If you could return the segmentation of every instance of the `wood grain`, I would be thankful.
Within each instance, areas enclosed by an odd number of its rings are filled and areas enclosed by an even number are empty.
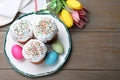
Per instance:
[[[119,80],[120,78],[119,73],[120,75],[120,72],[118,71],[98,71],[100,72],[96,71],[83,71],[73,70],[75,71],[71,70],[62,70],[54,74],[47,76],[36,78],[30,78],[22,75],[12,70],[0,70],[0,76],[1,80],[14,80],[12,79],[17,80],[34,80],[32,79],[37,80]],[[8,77],[2,77],[7,75],[6,74],[6,73],[10,73],[10,74],[6,76]]]
[[[90,12],[89,17],[90,21],[87,25],[87,27],[83,30],[94,31],[120,31],[120,11],[119,9],[120,5],[120,1],[118,0],[96,0],[98,1],[94,0],[89,0],[91,1],[85,0],[80,0],[83,4]]]
[[[76,67],[77,69],[81,68],[82,69],[120,69],[119,66],[120,68],[120,47],[119,43],[120,39],[120,33],[118,32],[119,33],[115,32],[117,33],[109,32],[74,32],[70,33],[72,34],[73,47],[71,55],[73,57],[70,60],[71,66],[69,65],[66,66],[69,68]]]
[[[71,29],[69,29],[71,35],[72,41],[72,50],[71,54],[69,58],[65,64],[59,71],[54,74],[48,76],[36,78],[34,78],[36,80],[120,80],[120,34],[120,9],[119,11],[120,4],[120,0],[89,0],[91,1],[85,0],[80,0],[81,2],[90,12],[88,15],[89,17],[89,22],[83,30],[79,29],[76,27],[75,26]],[[18,73],[12,69],[6,58],[4,54],[4,40],[6,32],[8,29],[11,23],[7,25],[0,28],[0,45],[1,43],[0,50],[0,80],[32,80],[34,79],[33,78],[29,78]],[[18,13],[15,19],[21,15],[22,14]],[[46,0],[48,1],[50,0]]]

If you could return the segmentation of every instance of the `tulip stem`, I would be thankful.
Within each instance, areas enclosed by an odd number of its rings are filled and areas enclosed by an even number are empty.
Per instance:
[[[63,3],[63,8],[69,11],[70,12],[72,12],[72,9],[71,9],[67,6],[65,1],[63,0],[61,0],[62,5]]]

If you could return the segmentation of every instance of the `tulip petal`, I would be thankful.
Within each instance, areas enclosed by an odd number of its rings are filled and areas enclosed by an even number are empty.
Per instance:
[[[85,21],[81,20],[78,22],[74,22],[77,27],[79,28],[83,28],[85,24]]]
[[[85,16],[81,15],[83,16],[80,16],[80,19],[85,20],[83,21],[88,22],[88,20],[87,16],[83,15]]]
[[[89,11],[85,8],[83,6],[83,10],[88,13]]]
[[[78,12],[80,16],[82,15],[86,15],[86,12],[82,9],[83,10],[79,10]]]
[[[86,23],[87,21],[88,23],[88,19],[86,14],[88,11],[84,8],[80,10],[73,10],[71,13],[72,17],[74,21],[74,23],[77,27],[82,29],[85,25]]]
[[[73,20],[75,20],[77,23],[80,19],[79,15],[77,11],[73,10],[71,13]]]

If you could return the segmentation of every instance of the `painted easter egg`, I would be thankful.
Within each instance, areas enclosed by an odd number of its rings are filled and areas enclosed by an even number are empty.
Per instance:
[[[58,59],[58,53],[54,52],[56,51],[52,51],[48,53],[46,59],[45,58],[45,63],[48,65],[52,65],[56,63]]]
[[[13,44],[11,51],[14,58],[19,60],[23,59],[22,51],[22,47],[16,44],[14,46]]]
[[[62,44],[63,43],[61,43],[58,41],[54,42],[52,45],[52,49],[59,54],[63,54],[64,52],[64,48]]]

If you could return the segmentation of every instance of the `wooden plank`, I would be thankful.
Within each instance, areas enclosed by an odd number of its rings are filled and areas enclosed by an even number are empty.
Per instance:
[[[73,32],[71,33],[72,35],[72,42],[73,40],[72,45],[73,45],[72,48],[73,48],[72,51],[71,56],[69,60],[69,64],[65,66],[67,67],[65,68],[69,68],[72,69],[70,68],[83,69],[120,69],[119,66],[120,68],[120,44],[119,46],[120,42],[120,33],[118,32],[119,33],[107,32]]]
[[[98,71],[100,72],[96,71],[87,71],[73,70],[61,70],[58,72],[54,74],[47,76],[35,78],[30,78],[22,75],[12,70],[0,70],[0,79],[3,80],[34,80],[32,79],[37,80],[120,80],[120,75],[119,77],[120,71]]]
[[[4,43],[6,32],[0,32],[0,44],[1,44],[0,48],[0,52],[3,52],[4,47]]]
[[[9,23],[8,25],[0,27],[0,31],[7,31],[10,25]]]
[[[94,0],[89,0],[91,1],[85,0],[80,0],[86,8],[90,11],[89,18],[90,22],[89,22],[84,30],[93,31],[107,31],[105,30],[110,31],[112,30],[116,31],[120,30],[120,14],[119,16],[120,12],[119,8],[120,6],[120,1],[118,0],[96,0],[98,1]]]
[[[84,30],[87,31],[107,31],[105,30],[110,31],[112,30],[116,31],[120,31],[120,26],[119,28],[120,24],[120,14],[119,16],[120,12],[119,8],[120,4],[120,1],[118,0],[96,0],[98,1],[94,0],[89,1],[87,0],[80,0],[83,5],[90,11],[89,18],[90,22],[89,22]],[[5,26],[1,28],[0,29],[1,30],[7,30],[9,26]],[[73,30],[80,30],[76,28],[72,28],[74,29],[70,29]],[[50,0],[46,0],[48,1]],[[17,16],[19,16],[18,14]]]
[[[72,51],[70,56],[66,64],[67,65],[64,65],[63,69],[100,69],[107,70],[111,69],[116,70],[120,70],[120,53],[119,55],[120,51],[120,33],[118,32],[71,32],[72,40]],[[7,62],[5,57],[3,53],[3,47],[0,47],[1,52],[0,53],[1,60],[0,61],[3,61],[1,62],[0,63],[0,68],[11,68],[10,66]],[[5,35],[5,33],[4,32],[0,32],[0,38],[3,39]],[[0,40],[0,44],[3,45],[3,40]]]

